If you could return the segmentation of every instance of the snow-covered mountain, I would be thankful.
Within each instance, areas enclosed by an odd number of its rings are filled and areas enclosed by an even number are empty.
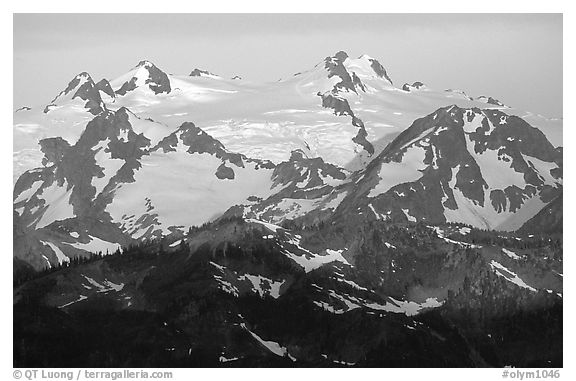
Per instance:
[[[490,96],[472,96],[461,90],[435,90],[418,81],[398,87],[380,61],[364,55],[354,59],[340,51],[307,70],[273,83],[253,83],[237,76],[230,80],[199,68],[186,75],[170,75],[146,60],[115,80],[94,82],[88,73],[78,74],[47,106],[19,108],[14,114],[14,364],[23,367],[199,366],[299,366],[303,367],[358,366],[514,366],[531,367],[562,366],[562,307],[563,295],[562,224],[563,176],[562,121],[520,111]]]
[[[539,118],[538,125],[531,125],[514,109],[489,96],[471,97],[458,90],[432,90],[419,81],[397,88],[381,63],[366,55],[351,59],[345,52],[338,52],[309,69],[274,83],[259,84],[239,79],[226,79],[197,68],[188,75],[169,75],[147,60],[115,80],[94,82],[86,72],[78,75],[45,107],[18,110],[14,115],[15,218],[23,233],[15,246],[15,254],[40,268],[93,250],[111,251],[130,242],[182,232],[225,215],[279,222],[298,219],[314,224],[344,217],[350,221],[380,219],[392,222],[464,223],[481,228],[516,230],[562,192],[561,125],[561,121]]]

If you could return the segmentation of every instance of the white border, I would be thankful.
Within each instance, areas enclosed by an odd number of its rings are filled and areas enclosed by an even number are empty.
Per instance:
[[[94,2],[84,1],[12,1],[2,13],[0,23],[3,52],[8,52],[9,56],[1,60],[5,84],[7,75],[12,72],[12,13],[89,13],[93,12],[130,13],[137,9],[141,13],[462,13],[564,13],[564,68],[564,125],[565,164],[564,183],[567,190],[565,200],[565,229],[569,238],[573,227],[570,217],[574,215],[574,204],[571,194],[574,165],[572,145],[576,136],[574,118],[568,105],[574,105],[574,72],[576,65],[574,58],[575,17],[569,1],[511,1],[485,0],[472,3],[460,0],[395,2],[391,3],[370,1],[326,1],[296,0],[280,2],[262,1],[229,1],[215,0],[195,2],[162,0],[153,2],[137,1],[102,0]],[[208,377],[212,379],[244,379],[291,380],[295,377],[314,378],[320,377],[335,380],[363,377],[378,380],[440,379],[445,380],[501,380],[502,369],[300,369],[287,371],[274,369],[188,370],[173,369],[177,380],[191,380]],[[3,311],[1,323],[3,338],[0,377],[7,380],[12,378],[12,316],[11,309],[12,291],[11,281],[12,265],[12,225],[10,217],[12,213],[12,157],[12,92],[5,88],[0,93],[3,110],[1,127],[10,132],[2,141],[2,211],[2,241],[7,249],[3,254],[1,301],[8,307]],[[561,371],[562,379],[575,379],[573,360],[574,325],[571,319],[574,315],[574,275],[573,242],[565,240],[564,273],[568,273],[564,286],[565,335],[564,346],[564,367]]]

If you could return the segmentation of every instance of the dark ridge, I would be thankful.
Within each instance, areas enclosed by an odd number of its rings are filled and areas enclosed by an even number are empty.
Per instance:
[[[217,168],[216,174],[215,172],[216,177],[222,180],[227,179],[233,180],[235,176],[235,174],[232,168],[226,166],[224,162]]]
[[[377,60],[373,59],[369,59],[370,63],[371,61],[371,66],[374,71],[379,77],[384,78],[391,84],[393,84],[392,80],[390,78],[387,73],[385,69]]]
[[[328,78],[335,76],[339,77],[342,80],[334,86],[333,91],[337,93],[339,89],[347,89],[353,92],[357,92],[352,78],[346,69],[343,64],[344,60],[349,56],[343,51],[336,53],[336,55],[332,57],[327,57],[324,62],[325,62],[325,67],[328,72]]]
[[[136,78],[134,77],[129,81],[125,82],[121,87],[120,89],[116,90],[116,92],[115,93],[123,96],[124,95],[128,92],[133,90],[136,89]]]
[[[500,101],[490,96],[482,96],[484,95],[477,97],[477,100],[486,100],[486,103],[493,105],[501,106],[504,107],[505,105]]]
[[[425,85],[421,82],[417,81],[411,85],[407,83],[406,83],[402,86],[402,90],[409,92],[411,88],[421,89],[420,88]]]
[[[163,92],[167,93],[171,93],[171,87],[169,79],[166,73],[165,73],[152,64],[148,69],[150,76],[146,81],[147,84],[149,84],[149,88],[156,94],[163,93]]]
[[[348,55],[345,51],[338,51],[333,57],[340,62],[342,62],[346,60],[349,56]]]
[[[203,75],[216,75],[212,73],[207,71],[196,68],[188,75],[194,77],[199,77]],[[233,79],[235,79],[234,77]]]
[[[113,98],[115,98],[115,94],[108,80],[104,79],[101,79],[95,86],[98,90],[103,92]]]
[[[333,109],[335,114],[336,115],[341,116],[346,115],[352,117],[352,123],[354,126],[359,128],[357,135],[351,140],[360,145],[371,155],[375,152],[372,144],[366,139],[367,133],[364,125],[361,119],[356,117],[351,109],[347,100],[330,93],[323,94],[320,93],[316,94],[322,98],[322,107]]]
[[[143,60],[139,62],[139,64],[134,68],[139,68],[144,67],[148,71],[149,75],[145,82],[148,86],[155,94],[166,93],[170,93],[172,89],[168,75],[159,69],[151,62]],[[130,91],[136,89],[136,77],[132,77],[129,81],[125,82],[116,92],[116,94],[123,95]]]
[[[90,75],[86,72],[82,72],[76,76],[70,81],[65,90],[56,96],[50,103],[54,103],[59,96],[63,94],[67,94],[70,92],[79,85],[80,82],[82,77],[85,77],[89,78],[87,82],[91,82],[93,86],[93,81]]]
[[[517,231],[520,233],[533,233],[537,234],[544,233],[558,233],[562,234],[563,230],[563,197],[562,194],[545,206],[542,210],[529,220],[524,223]]]

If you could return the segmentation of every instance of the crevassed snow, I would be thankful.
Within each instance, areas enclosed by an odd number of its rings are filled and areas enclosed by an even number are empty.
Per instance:
[[[242,204],[249,196],[266,197],[272,194],[270,176],[272,171],[264,168],[256,169],[255,163],[246,163],[244,168],[232,166],[235,176],[233,180],[217,178],[215,174],[218,167],[222,164],[221,160],[209,154],[190,154],[183,150],[175,152],[164,153],[154,152],[142,159],[143,167],[134,174],[135,182],[121,185],[117,190],[113,201],[106,209],[117,222],[121,221],[124,214],[142,215],[147,212],[143,204],[146,198],[150,199],[154,207],[154,213],[158,213],[164,234],[169,234],[168,226],[190,226],[199,225],[217,218],[231,206]]]
[[[517,274],[511,271],[504,266],[498,262],[492,260],[490,263],[491,268],[493,269],[496,274],[515,284],[520,287],[525,288],[533,292],[537,292],[536,289],[528,285],[520,278],[519,278]]]
[[[425,169],[426,165],[424,164],[425,152],[423,148],[417,146],[413,146],[408,148],[400,163],[394,162],[382,163],[379,173],[380,180],[376,186],[370,190],[368,197],[375,197],[386,192],[395,185],[415,181],[422,177],[422,173],[420,171]]]

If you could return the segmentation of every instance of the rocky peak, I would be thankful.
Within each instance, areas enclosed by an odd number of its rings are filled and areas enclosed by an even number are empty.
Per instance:
[[[165,93],[170,93],[172,89],[168,75],[151,62],[146,60],[141,60],[132,70],[130,79],[122,84],[120,88],[115,93],[123,96],[141,86],[146,86],[156,94]]]
[[[486,96],[482,95],[482,96],[477,97],[476,100],[482,102],[489,104],[498,106],[502,107],[506,107],[507,106],[497,99],[494,98],[490,96]]]
[[[412,84],[406,83],[402,86],[402,90],[409,92],[414,89],[418,90],[424,87],[426,87],[424,83],[417,81]]]
[[[216,76],[216,75],[208,71],[195,68],[189,75],[189,76],[194,77],[201,77],[212,76]]]
[[[375,59],[370,58],[366,56],[371,65],[371,66],[374,71],[380,78],[384,78],[386,80],[392,85],[393,85],[393,83],[391,79],[388,75],[386,70],[382,65],[380,62]]]
[[[338,51],[332,58],[340,62],[344,62],[349,56],[345,51]]]
[[[95,86],[98,90],[108,95],[109,97],[114,98],[116,96],[108,80],[104,79],[101,79]]]
[[[45,109],[44,113],[50,112],[55,106],[64,104],[68,100],[72,100],[79,98],[86,101],[85,108],[94,115],[97,115],[107,109],[101,98],[96,85],[90,75],[86,72],[82,72],[74,77],[63,91],[58,94]]]

